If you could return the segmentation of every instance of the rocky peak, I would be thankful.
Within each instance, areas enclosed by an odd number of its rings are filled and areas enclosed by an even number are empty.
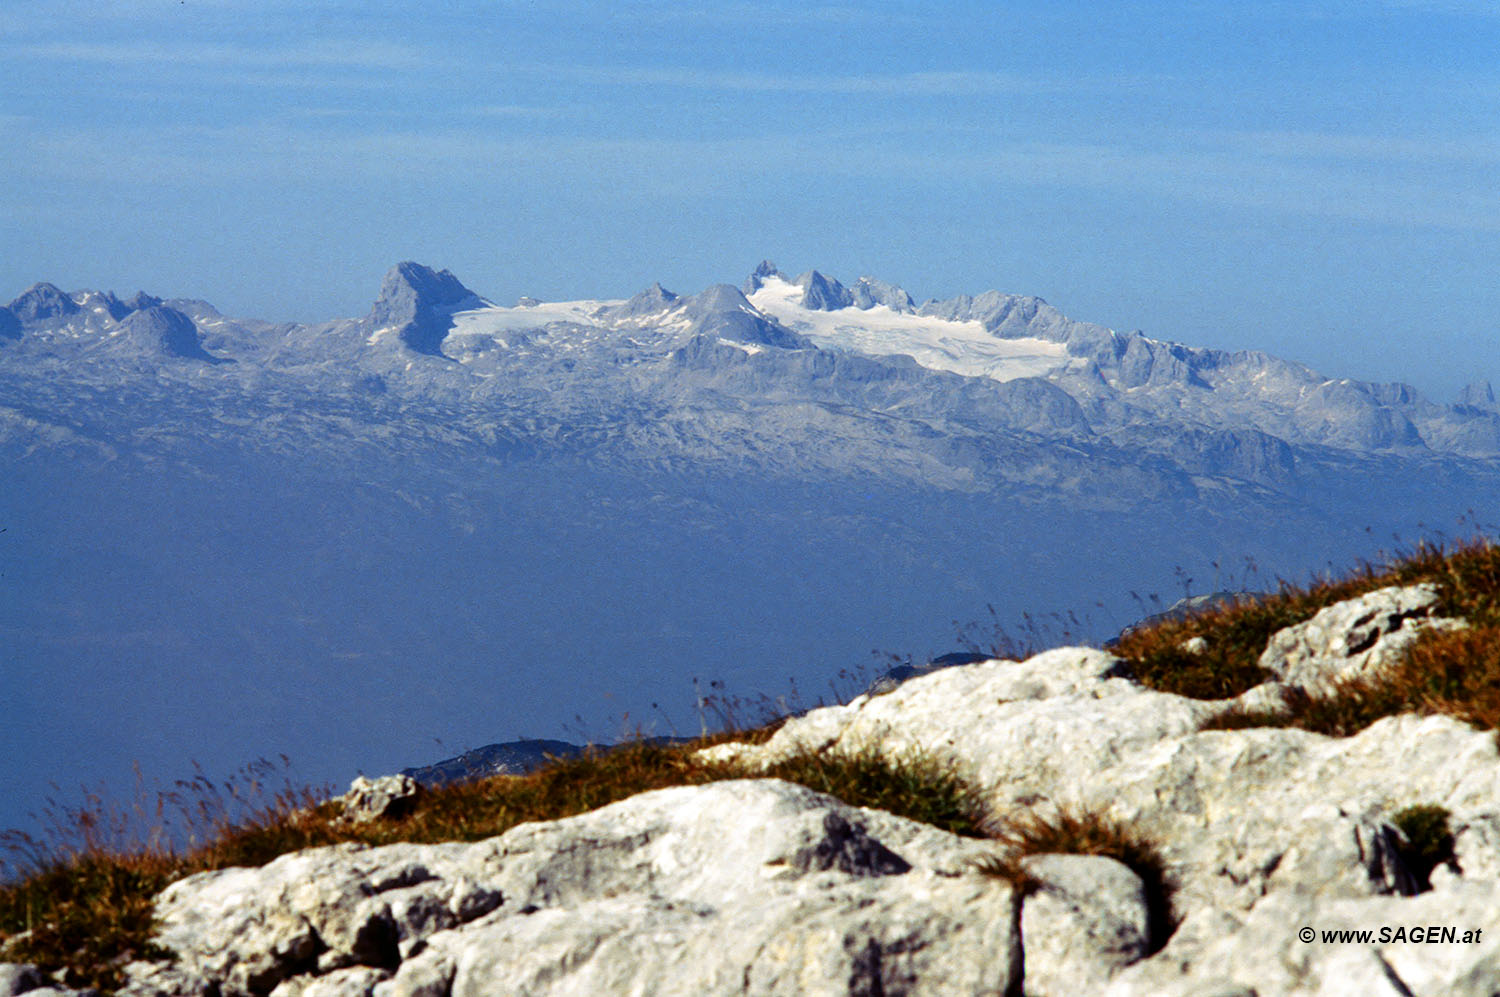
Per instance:
[[[1475,408],[1496,409],[1496,398],[1492,385],[1487,381],[1482,381],[1469,384],[1462,389],[1458,400],[1459,404]]]
[[[130,312],[138,311],[158,306],[164,304],[162,299],[139,290],[132,296],[121,303]]]
[[[441,344],[451,326],[451,314],[463,307],[477,307],[483,302],[448,270],[437,271],[417,263],[404,261],[391,268],[384,277],[380,293],[367,319],[376,328],[396,328],[403,344],[416,352],[441,356]]]
[[[662,287],[661,283],[657,282],[620,305],[601,309],[598,315],[608,319],[622,319],[635,318],[659,314],[675,306],[680,300],[678,295]]]
[[[204,349],[200,332],[191,318],[178,310],[159,305],[130,313],[120,325],[129,338],[140,346],[159,351],[169,357],[212,363],[231,362],[212,355]]]
[[[692,320],[691,331],[694,335],[715,337],[738,343],[801,349],[807,345],[806,340],[781,325],[754,307],[740,290],[731,285],[719,284],[684,300],[684,304]]]
[[[816,270],[811,270],[798,277],[795,283],[805,291],[801,300],[802,306],[810,310],[830,311],[854,305],[854,299],[848,289],[835,279],[827,277]]]
[[[766,279],[773,276],[778,277],[784,277],[771,260],[763,260],[746,280],[743,286],[744,294],[751,294],[762,287]]]
[[[716,284],[688,298],[684,302],[690,315],[697,317],[728,311],[741,311],[758,315],[762,314],[749,301],[742,291],[729,284]]]
[[[50,283],[40,281],[9,304],[8,309],[20,322],[27,324],[45,321],[78,313],[81,309],[72,298]]]
[[[896,285],[887,283],[867,276],[861,276],[850,290],[853,306],[866,310],[879,305],[884,305],[898,312],[909,313],[916,309],[913,300],[905,290]]]

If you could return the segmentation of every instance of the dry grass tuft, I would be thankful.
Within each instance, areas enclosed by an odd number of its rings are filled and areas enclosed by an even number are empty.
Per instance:
[[[1468,620],[1468,630],[1427,632],[1400,661],[1376,679],[1346,682],[1327,694],[1287,693],[1284,709],[1252,712],[1229,710],[1207,723],[1204,729],[1238,729],[1261,726],[1291,726],[1337,736],[1352,735],[1380,718],[1408,712],[1446,714],[1485,729],[1500,729],[1500,547],[1483,540],[1456,545],[1452,550],[1423,546],[1407,558],[1380,569],[1365,565],[1344,580],[1322,582],[1304,589],[1286,586],[1275,596],[1145,628],[1125,635],[1115,652],[1131,661],[1138,680],[1155,689],[1204,699],[1231,698],[1270,678],[1256,663],[1270,636],[1280,629],[1304,621],[1329,605],[1384,586],[1435,583],[1439,593],[1438,614]],[[1181,649],[1182,643],[1194,637],[1202,638],[1207,651],[1197,655]]]
[[[108,989],[120,985],[119,969],[128,960],[163,956],[150,943],[153,896],[174,880],[203,869],[224,867],[238,837],[260,829],[296,825],[327,793],[296,786],[286,758],[279,767],[262,759],[217,784],[200,772],[167,791],[148,793],[138,771],[133,799],[126,805],[115,804],[101,789],[86,793],[79,805],[50,804],[44,811],[42,837],[14,830],[0,833],[0,850],[18,858],[23,877],[0,888],[0,960],[33,962],[49,969],[66,969],[69,986]]]
[[[150,945],[152,897],[171,881],[192,873],[235,865],[259,865],[290,851],[347,841],[375,844],[483,839],[527,821],[553,820],[581,813],[653,789],[755,775],[786,778],[857,805],[880,808],[962,834],[995,836],[1006,849],[986,870],[1026,886],[1021,857],[1049,853],[1107,855],[1133,868],[1146,885],[1152,916],[1152,944],[1162,944],[1169,928],[1170,901],[1160,858],[1147,840],[1100,816],[1067,812],[988,823],[976,795],[941,764],[917,758],[894,763],[871,755],[816,754],[785,762],[764,773],[696,763],[694,749],[729,738],[762,742],[775,729],[774,722],[752,731],[734,731],[683,745],[634,744],[559,761],[526,776],[502,776],[429,792],[411,813],[398,820],[351,826],[338,821],[339,806],[289,782],[272,790],[275,767],[261,762],[220,787],[201,775],[150,801],[138,786],[134,805],[117,809],[96,792],[75,808],[52,808],[43,840],[15,831],[0,834],[0,852],[21,858],[22,877],[0,885],[0,959],[35,962],[47,969],[70,968],[69,985],[108,989],[120,984],[119,969],[129,959],[156,956]],[[1127,635],[1116,648],[1148,687],[1200,698],[1230,698],[1266,679],[1256,662],[1270,635],[1335,602],[1384,585],[1435,582],[1440,589],[1439,613],[1469,620],[1468,631],[1428,633],[1380,682],[1349,683],[1328,696],[1289,695],[1282,710],[1225,714],[1210,725],[1225,729],[1285,724],[1338,735],[1352,734],[1380,717],[1402,712],[1444,713],[1481,727],[1500,729],[1500,548],[1476,541],[1447,551],[1423,546],[1407,559],[1379,569],[1365,565],[1346,579],[1284,589],[1275,596],[1146,627]],[[1400,817],[1402,833],[1422,855],[1442,842],[1433,818],[1415,812]],[[1190,655],[1179,646],[1192,637],[1202,637],[1207,651]]]
[[[766,777],[795,782],[855,805],[883,810],[965,836],[982,837],[986,821],[984,804],[979,794],[957,777],[952,768],[927,757],[915,756],[893,762],[872,751],[845,755],[820,754],[794,757],[761,773]]]
[[[239,787],[227,795],[201,778],[179,788],[179,804],[194,815],[195,827],[211,826],[213,832],[182,846],[157,827],[142,841],[98,833],[110,811],[97,793],[82,807],[55,813],[55,828],[67,841],[59,846],[10,831],[0,844],[24,856],[29,875],[0,889],[0,959],[34,962],[50,969],[70,967],[72,985],[110,989],[121,984],[119,969],[128,960],[162,955],[150,946],[152,897],[172,881],[198,871],[263,864],[287,852],[348,841],[372,844],[478,840],[498,835],[523,822],[554,820],[593,810],[648,790],[756,775],[797,782],[855,805],[883,809],[963,834],[978,835],[984,820],[977,797],[946,767],[918,757],[892,764],[873,753],[849,756],[824,753],[788,760],[763,773],[695,762],[694,750],[729,737],[763,741],[769,730],[715,736],[685,745],[628,744],[614,749],[595,749],[522,776],[499,776],[424,793],[414,811],[400,819],[353,826],[338,820],[342,808],[319,795],[285,788],[257,804]],[[227,800],[245,801],[244,807],[227,807]]]
[[[1404,714],[1444,714],[1486,730],[1500,730],[1500,625],[1492,624],[1455,631],[1432,631],[1422,637],[1406,655],[1377,677],[1340,683],[1328,692],[1313,695],[1297,689],[1284,692],[1282,710],[1246,711],[1232,708],[1204,723],[1203,730],[1228,730],[1258,727],[1292,727],[1336,737],[1352,736],[1382,718]]]
[[[1099,814],[1063,808],[1048,817],[1034,812],[1003,819],[991,825],[990,834],[1006,850],[1000,855],[978,864],[979,871],[1007,880],[1029,893],[1040,886],[1026,870],[1022,860],[1030,856],[1053,854],[1101,856],[1117,860],[1135,872],[1143,884],[1149,915],[1148,947],[1153,953],[1163,945],[1173,929],[1170,889],[1166,881],[1164,861],[1150,840],[1122,824]]]
[[[1441,864],[1452,862],[1454,858],[1454,838],[1450,830],[1448,809],[1438,805],[1422,804],[1405,808],[1393,815],[1392,824],[1401,835],[1400,856],[1416,881],[1419,891],[1431,890],[1431,874]]]

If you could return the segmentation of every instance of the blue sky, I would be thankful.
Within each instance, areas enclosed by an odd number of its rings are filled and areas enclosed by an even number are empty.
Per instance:
[[[741,278],[765,256],[794,272],[813,266],[846,280],[866,273],[903,284],[919,299],[993,289],[1042,295],[1072,316],[1196,345],[1266,349],[1336,376],[1408,381],[1442,401],[1471,379],[1500,380],[1500,5],[1462,0],[1283,2],[717,3],[290,3],[279,0],[7,0],[0,41],[0,301],[36,282],[203,297],[232,314],[303,322],[364,313],[387,266],[408,258],[447,268],[492,299],[626,296],[656,280],[682,293]]]

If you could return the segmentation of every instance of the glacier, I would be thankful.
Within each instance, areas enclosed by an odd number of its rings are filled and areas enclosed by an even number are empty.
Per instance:
[[[903,288],[869,276],[847,285],[813,270],[793,278],[764,263],[747,280],[680,296],[655,284],[635,296],[497,305],[447,273],[406,261],[390,270],[368,315],[305,326],[226,316],[204,301],[33,286],[0,311],[0,641],[9,691],[0,741],[0,826],[22,825],[54,789],[96,779],[128,786],[131,762],[170,782],[192,758],[212,773],[285,752],[305,777],[337,783],[517,737],[613,740],[625,733],[696,733],[693,680],[733,697],[826,698],[862,687],[843,677],[885,654],[929,656],[992,637],[969,621],[1027,619],[1095,640],[1185,594],[1304,577],[1442,530],[1478,529],[1494,521],[1500,474],[1500,407],[1482,382],[1446,405],[1405,386],[1333,378],[1261,352],[1200,349],[1070,319],[1039,298],[992,292],[918,304]]]

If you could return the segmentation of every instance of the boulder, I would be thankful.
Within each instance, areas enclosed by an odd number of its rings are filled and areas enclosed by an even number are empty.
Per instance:
[[[50,985],[51,982],[36,965],[19,963],[0,963],[0,997],[16,997],[21,994],[36,991]]]
[[[1492,883],[1470,883],[1451,893],[1427,893],[1418,897],[1320,898],[1292,889],[1270,894],[1245,915],[1235,916],[1219,911],[1206,911],[1182,926],[1161,954],[1121,971],[1102,992],[1107,997],[1176,997],[1237,993],[1268,997],[1361,994],[1413,997],[1491,997],[1500,976],[1500,893]]]
[[[1432,584],[1387,587],[1327,607],[1305,622],[1285,629],[1273,636],[1259,660],[1260,666],[1286,684],[1315,692],[1329,692],[1338,682],[1370,677],[1397,659],[1426,629],[1463,627],[1462,621],[1433,616],[1440,595]]]
[[[1029,997],[1064,997],[1098,992],[1114,972],[1143,958],[1148,951],[1151,917],[1144,885],[1137,874],[1117,860],[1101,856],[1048,854],[1027,858],[1021,863],[1033,886],[1023,902],[1021,921],[1025,994]]]
[[[799,753],[876,751],[893,759],[922,753],[982,790],[995,818],[1057,806],[1090,813],[1135,829],[1158,846],[1163,858],[1174,914],[1178,919],[1204,908],[1246,911],[1268,893],[1289,888],[1319,896],[1352,897],[1409,893],[1417,887],[1402,859],[1392,817],[1403,808],[1417,803],[1442,806],[1454,815],[1476,815],[1464,828],[1466,855],[1476,877],[1491,878],[1489,815],[1500,809],[1500,760],[1494,737],[1445,716],[1387,718],[1351,738],[1339,739],[1294,729],[1199,731],[1200,723],[1229,706],[1231,701],[1198,701],[1145,689],[1123,677],[1126,664],[1101,651],[1061,648],[1022,662],[989,662],[948,669],[912,679],[893,691],[791,719],[764,745],[724,744],[700,752],[704,759],[766,766]]]
[[[391,969],[433,932],[471,921],[501,904],[499,891],[478,884],[485,879],[482,864],[472,869],[473,845],[398,845],[377,849],[352,844],[292,853],[256,869],[235,868],[197,874],[174,883],[157,898],[158,943],[177,954],[176,966],[190,978],[215,981],[223,994],[265,995],[290,977],[359,965]]]
[[[386,994],[599,993],[708,994],[1003,993],[1019,979],[1018,894],[1008,882],[979,873],[974,864],[994,847],[878,811],[854,808],[800,786],[771,780],[733,780],[650,792],[567,820],[521,825],[504,835],[478,844],[335,846],[284,856],[262,868],[209,871],[175,883],[158,898],[159,943],[174,952],[184,991],[213,980],[224,997],[372,992]]]
[[[1114,994],[1494,994],[1500,979],[1500,779],[1496,737],[1444,716],[1391,716],[1346,739],[1286,728],[1201,730],[1229,705],[1270,700],[1285,681],[1317,682],[1378,661],[1381,641],[1430,620],[1435,593],[1406,588],[1349,601],[1273,638],[1281,678],[1232,701],[1198,701],[1145,688],[1129,678],[1127,663],[1102,650],[1065,647],[1020,662],[984,661],[916,675],[890,691],[789,719],[765,744],[726,743],[699,752],[700,759],[756,771],[803,753],[874,754],[941,765],[978,790],[993,820],[1069,812],[1122,828],[1157,851],[1151,885],[1111,856],[1046,854],[1021,858],[1026,888],[983,871],[1004,845],[955,835],[774,779],[741,778],[650,792],[568,819],[522,825],[483,843],[333,847],[284,856],[262,868],[207,872],[176,883],[157,898],[158,943],[176,954],[175,964],[126,967],[130,997],[365,997],[466,997],[493,994]],[[1418,803],[1446,811],[1454,849],[1424,885],[1394,815]]]
[[[846,705],[819,709],[788,721],[762,746],[726,743],[700,752],[702,759],[766,767],[801,753],[822,751],[857,752],[875,750],[888,757],[926,755],[985,792],[996,814],[1046,798],[1066,803],[1074,790],[1127,756],[1170,738],[1191,733],[1224,705],[1153,692],[1126,678],[1126,662],[1107,653],[1089,648],[1064,648],[1037,655],[1025,662],[992,661],[943,669],[911,679],[892,691],[876,696],[860,696]]]
[[[415,779],[405,773],[371,779],[364,776],[356,777],[352,782],[349,791],[339,798],[343,808],[342,819],[351,823],[361,824],[383,819],[395,819],[409,813],[419,798],[421,787]]]

